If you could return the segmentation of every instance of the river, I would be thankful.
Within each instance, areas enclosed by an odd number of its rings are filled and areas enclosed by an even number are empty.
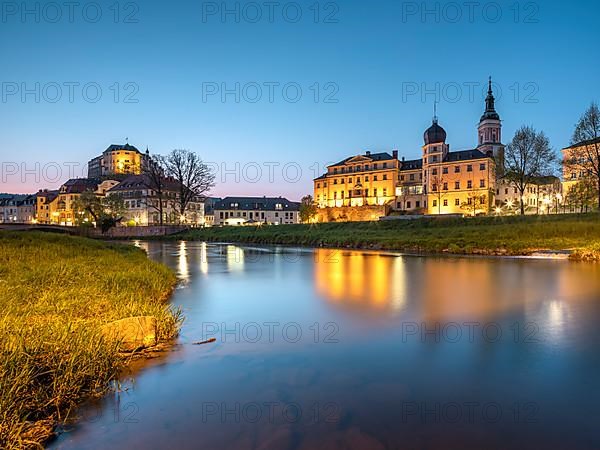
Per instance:
[[[81,420],[62,434],[50,447],[64,449],[268,449],[565,448],[600,448],[600,264],[548,260],[410,256],[389,252],[245,246],[191,242],[140,242],[151,258],[171,266],[182,280],[171,301],[182,308],[186,319],[176,346],[164,356],[150,361],[132,377],[123,377],[120,391],[81,409]],[[198,346],[192,343],[215,336],[217,342]]]

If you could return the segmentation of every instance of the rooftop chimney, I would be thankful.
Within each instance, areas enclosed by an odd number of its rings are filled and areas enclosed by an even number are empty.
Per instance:
[[[405,161],[405,157],[403,155],[402,160],[403,163]]]
[[[371,154],[371,152],[370,151],[366,151],[366,156],[370,156]]]
[[[393,150],[392,155],[394,159],[397,159],[398,157],[398,150]]]

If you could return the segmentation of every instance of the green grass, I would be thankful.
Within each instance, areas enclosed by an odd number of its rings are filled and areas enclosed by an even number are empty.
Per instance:
[[[38,447],[56,422],[68,419],[74,407],[87,398],[103,395],[125,362],[115,343],[104,340],[99,331],[100,325],[129,316],[150,315],[157,317],[159,339],[168,339],[177,335],[181,313],[169,306],[167,300],[176,282],[176,276],[166,267],[149,260],[144,252],[132,246],[107,243],[62,235],[30,232],[0,232],[0,448],[23,448]]]
[[[600,214],[588,214],[586,215],[528,216],[464,218],[435,218],[376,222],[332,223],[309,225],[298,225],[247,227],[217,227],[193,230],[170,238],[177,239],[312,246],[365,248],[430,253],[526,255],[539,250],[573,250],[573,258],[600,259]]]

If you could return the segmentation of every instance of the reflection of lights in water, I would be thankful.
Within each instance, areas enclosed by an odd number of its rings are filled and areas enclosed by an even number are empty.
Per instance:
[[[393,263],[392,270],[390,295],[391,306],[393,310],[397,311],[402,310],[406,303],[406,270],[404,257],[395,257]]]
[[[138,240],[134,240],[136,241],[133,241],[133,245],[144,250],[147,254],[149,251],[149,247],[148,242]]]
[[[206,242],[202,242],[201,244],[200,251],[200,270],[203,274],[207,274],[208,272],[208,261],[207,250],[207,246]]]
[[[188,263],[187,256],[187,246],[185,241],[181,241],[179,245],[179,251],[178,266],[177,268],[179,277],[187,281],[190,276]]]
[[[569,317],[569,313],[568,306],[561,301],[557,300],[551,300],[549,303],[547,312],[548,316],[548,321],[551,338],[552,337],[557,339],[561,337],[564,332],[565,324]]]
[[[227,265],[229,270],[232,271],[236,270],[239,271],[244,269],[244,252],[242,248],[232,245],[227,245]]]
[[[317,290],[329,300],[336,303],[341,303],[369,308],[380,309],[390,308],[396,311],[402,309],[405,303],[405,266],[402,258],[383,255],[358,252],[352,252],[340,254],[338,250],[334,258],[330,255],[331,250],[324,249],[315,251],[315,283]]]

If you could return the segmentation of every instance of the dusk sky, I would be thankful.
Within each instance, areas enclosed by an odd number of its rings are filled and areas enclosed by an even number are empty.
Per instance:
[[[262,2],[111,2],[99,2],[100,10],[83,1],[71,11],[61,2],[3,2],[0,47],[2,63],[1,148],[2,176],[0,191],[33,192],[40,188],[56,188],[70,176],[68,168],[76,164],[75,175],[84,176],[87,161],[113,144],[131,143],[143,151],[166,153],[175,148],[191,149],[218,169],[214,195],[281,195],[296,200],[312,191],[311,179],[320,174],[325,165],[368,150],[390,152],[395,147],[408,159],[419,158],[425,129],[431,124],[434,100],[439,101],[438,114],[452,150],[472,148],[476,145],[476,126],[483,111],[488,75],[494,77],[497,109],[503,121],[503,143],[508,143],[518,127],[526,124],[545,131],[556,151],[569,144],[575,122],[592,101],[599,101],[598,20],[600,5],[597,1],[479,2],[471,7],[462,2],[406,2],[396,1],[282,2],[271,7]],[[37,3],[40,12],[24,14],[23,4],[34,11]],[[222,98],[222,87],[232,91]],[[224,6],[233,11],[223,17]]]

